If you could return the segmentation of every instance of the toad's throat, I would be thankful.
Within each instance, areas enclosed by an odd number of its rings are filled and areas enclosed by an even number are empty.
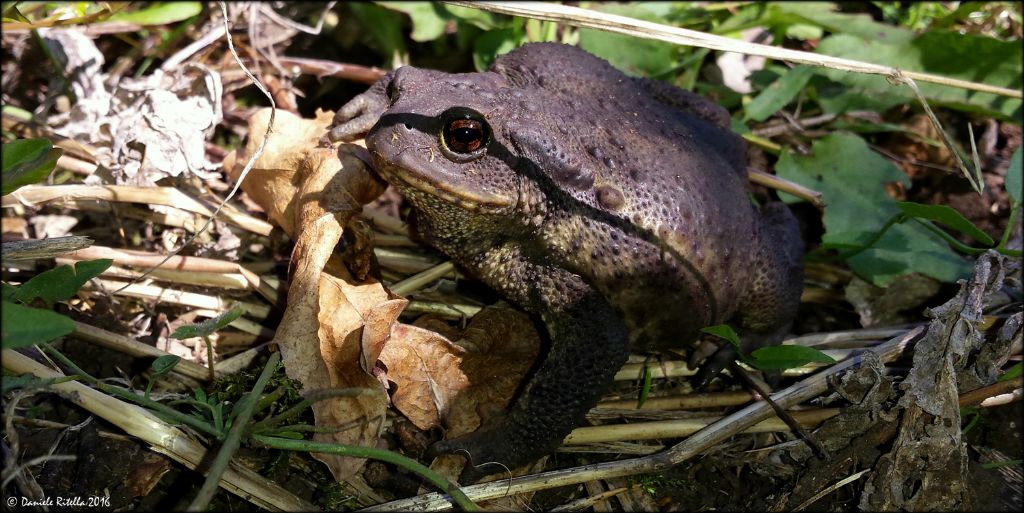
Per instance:
[[[377,169],[383,178],[406,195],[423,195],[432,196],[471,212],[480,213],[495,213],[506,212],[515,207],[516,201],[514,197],[473,189],[463,184],[455,183],[446,180],[441,176],[416,173],[402,167],[383,162],[379,157]],[[416,198],[409,198],[415,202]]]

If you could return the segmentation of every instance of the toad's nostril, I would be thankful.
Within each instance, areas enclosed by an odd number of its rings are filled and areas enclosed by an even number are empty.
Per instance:
[[[404,126],[406,130],[412,130],[412,126],[410,124],[406,123],[405,122]]]
[[[389,106],[394,104],[398,97],[398,87],[395,82],[395,79],[387,83],[385,90],[386,99],[389,105]]]

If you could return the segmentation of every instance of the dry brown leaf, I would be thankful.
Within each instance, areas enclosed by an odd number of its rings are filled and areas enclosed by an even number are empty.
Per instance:
[[[449,340],[457,340],[461,335],[462,329],[456,326],[451,325],[441,317],[434,314],[425,314],[416,318],[412,325],[437,333]]]
[[[393,300],[378,281],[367,280],[357,284],[333,252],[349,219],[385,189],[386,184],[368,170],[363,160],[345,151],[316,147],[331,118],[321,112],[315,120],[304,120],[286,112],[278,112],[273,135],[268,141],[263,153],[241,187],[295,240],[287,308],[275,336],[289,377],[301,381],[306,391],[327,388],[353,388],[363,390],[363,395],[318,401],[313,407],[316,426],[336,428],[336,432],[315,434],[316,440],[375,447],[389,399],[378,381],[359,367],[365,319],[372,319],[371,332],[379,339],[390,330],[380,323],[391,323],[401,309],[401,301]],[[260,145],[270,113],[264,109],[250,118],[250,136],[245,153],[225,159],[225,167],[239,173],[244,159]],[[343,480],[358,471],[365,460],[322,454],[313,455],[327,464],[336,479]]]
[[[195,176],[204,179],[214,179],[216,166],[206,159],[205,144],[222,119],[223,86],[219,74],[198,63],[186,63],[166,70],[158,69],[139,78],[106,73],[104,56],[94,39],[81,30],[61,30],[40,31],[38,40],[47,47],[61,76],[67,77],[63,83],[77,98],[69,110],[49,117],[47,125],[64,138],[86,144],[95,151],[85,151],[107,172],[93,174],[86,178],[86,184],[97,185],[111,179],[118,185],[151,186],[164,178]]]
[[[398,317],[409,301],[403,298],[390,300],[374,305],[365,317],[365,324],[361,338],[362,346],[360,361],[362,369],[372,375],[380,354],[392,334],[392,329],[396,327]]]
[[[445,438],[450,439],[471,433],[486,424],[500,421],[506,408],[523,379],[532,366],[539,352],[540,338],[535,326],[528,315],[503,305],[496,305],[484,309],[474,317],[463,333],[458,343],[467,351],[461,366],[468,379],[469,385],[464,392],[453,398],[446,420]],[[431,464],[432,469],[452,479],[457,479],[467,461],[463,455],[447,454],[437,458]],[[506,509],[509,505],[499,501],[487,508]],[[525,474],[530,469],[509,469],[515,475]],[[509,475],[502,471],[501,478]],[[546,458],[537,464],[542,465]]]
[[[341,158],[346,164],[346,172],[333,174],[320,190],[308,190],[327,201],[322,210],[331,212],[360,211],[363,204],[370,202],[382,193],[387,184],[364,165],[365,159],[356,158],[353,153],[365,154],[365,149],[354,145],[344,145],[336,150],[318,147],[318,139],[328,128],[332,119],[332,113],[318,111],[315,120],[305,119],[285,111],[277,111],[273,135],[267,142],[264,151],[240,187],[266,211],[271,220],[290,236],[295,238],[296,214],[300,199],[306,201],[314,199],[296,197],[305,178],[299,174],[318,173],[319,166],[304,162],[311,158],[318,162]],[[249,156],[255,152],[263,138],[270,115],[270,109],[263,109],[254,113],[249,120],[249,139],[243,152],[229,154],[224,160],[224,166],[235,181]]]
[[[474,431],[489,417],[504,410],[519,384],[536,359],[540,342],[539,336],[529,316],[505,306],[491,306],[483,310],[473,318],[456,345],[435,332],[414,326],[397,325],[379,358],[386,365],[388,379],[397,384],[392,400],[396,407],[418,427],[424,429],[444,424],[447,438],[455,437]]]
[[[455,398],[447,420],[446,437],[452,438],[472,432],[496,413],[502,412],[537,358],[540,346],[540,337],[530,317],[505,305],[495,305],[484,309],[473,318],[458,343],[467,351],[463,368],[470,381],[470,386],[465,393]]]
[[[319,314],[315,322],[305,319],[305,323],[317,326],[320,352],[310,351],[295,358],[321,357],[325,365],[329,388],[352,388],[364,390],[364,394],[356,397],[336,398],[314,404],[314,413],[317,426],[327,426],[339,429],[336,433],[318,433],[313,438],[318,440],[373,447],[380,435],[388,402],[387,395],[377,379],[360,368],[361,336],[364,323],[362,314],[351,301],[353,295],[371,296],[379,294],[385,302],[388,296],[379,283],[354,285],[346,281],[347,273],[334,257],[328,267],[340,274],[320,273],[319,300]],[[341,480],[359,471],[366,460],[321,454],[315,456],[329,466],[336,479]]]
[[[390,342],[383,347],[380,358],[386,367],[388,379],[396,384],[392,397],[393,404],[419,429],[426,430],[441,424],[441,419],[447,415],[452,398],[462,393],[470,383],[461,367],[465,353],[463,349],[434,332],[410,325],[401,324],[395,327]]]

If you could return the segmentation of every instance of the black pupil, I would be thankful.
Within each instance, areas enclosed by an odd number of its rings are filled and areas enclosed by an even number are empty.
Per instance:
[[[468,127],[459,127],[454,132],[454,139],[459,143],[468,145],[471,144],[480,138],[480,130]]]
[[[478,149],[486,143],[486,125],[479,120],[473,119],[456,119],[448,123],[446,142],[451,150],[461,153],[467,153],[472,152]]]

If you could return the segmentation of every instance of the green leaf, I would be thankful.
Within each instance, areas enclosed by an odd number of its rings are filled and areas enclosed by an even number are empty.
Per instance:
[[[1024,362],[1019,362],[1009,368],[1004,374],[999,377],[997,381],[1003,382],[1011,380],[1022,375],[1022,365]]]
[[[278,437],[297,440],[302,440],[306,437],[301,433],[297,431],[271,431],[266,434]]]
[[[910,186],[909,179],[888,160],[871,150],[861,138],[852,134],[836,133],[814,142],[810,156],[799,156],[787,151],[782,154],[776,168],[779,176],[821,192],[826,206],[823,220],[826,231],[822,238],[823,247],[858,247],[868,242],[893,216],[901,213],[899,206],[885,191],[885,184],[893,182]],[[847,262],[855,273],[878,286],[884,286],[897,277],[912,272],[920,272],[944,282],[952,282],[969,274],[971,264],[950,249],[948,245],[916,222],[894,225],[872,247],[849,258]],[[782,199],[792,202],[796,199],[784,194]]]
[[[831,2],[778,2],[770,5],[776,12],[772,15],[777,19],[786,19],[822,27],[835,34],[848,34],[866,40],[877,40],[889,44],[908,43],[914,36],[914,32],[901,27],[876,22],[867,14],[853,14],[837,12],[837,6]]]
[[[19,139],[5,143],[0,150],[2,165],[5,172],[11,167],[22,162],[34,160],[41,154],[53,147],[48,139],[42,138],[36,138],[34,139]]]
[[[861,121],[854,119],[836,119],[828,125],[838,131],[847,131],[861,133],[874,133],[895,132],[903,134],[910,138],[936,148],[944,148],[944,144],[938,140],[924,136],[910,128],[893,123],[873,121]]]
[[[880,286],[885,286],[898,277],[914,272],[918,272],[947,283],[952,283],[959,279],[968,277],[970,273],[970,263],[962,257],[951,250],[946,243],[936,238],[923,227],[915,225],[899,225],[893,228],[870,249],[851,257],[847,261],[854,272]]]
[[[240,317],[242,313],[241,305],[235,304],[230,309],[215,317],[194,324],[182,326],[175,330],[171,337],[177,339],[185,339],[199,337],[205,337],[210,335],[221,329]]]
[[[644,368],[643,385],[640,391],[637,406],[637,408],[641,408],[648,399],[650,390],[652,385],[653,374],[650,367],[645,365]]]
[[[976,407],[961,407],[960,410],[961,423],[969,419],[967,425],[962,428],[962,433],[965,435],[974,428],[979,425],[982,417],[980,408]]]
[[[29,307],[13,302],[4,301],[2,305],[0,328],[2,332],[2,348],[7,349],[18,348],[51,341],[72,332],[75,327],[74,322],[69,318],[52,311]]]
[[[519,19],[503,17],[496,21],[495,16],[501,16],[483,10],[470,7],[445,4],[437,4],[450,16],[456,19],[461,23],[465,23],[483,30],[488,30],[500,27],[505,26],[509,23],[520,23]]]
[[[54,383],[58,379],[63,378],[40,378],[31,373],[27,373],[19,376],[9,376],[5,375],[0,382],[0,393],[5,394],[12,390],[24,388],[42,388]]]
[[[674,67],[674,49],[667,43],[611,33],[594,29],[580,29],[580,47],[589,52],[608,61],[615,67],[627,75],[649,77],[666,73]]]
[[[832,35],[822,40],[817,49],[819,53],[895,67],[904,70],[921,71],[939,75],[1018,90],[1022,87],[1022,61],[1024,48],[1019,41],[1002,41],[992,38],[938,30],[931,30],[907,42],[887,42],[882,39],[844,34]],[[1020,99],[948,86],[922,82],[917,85],[928,100],[942,103],[949,107],[1012,119],[1020,124],[1022,103]],[[846,85],[866,98],[900,99],[904,102],[915,101],[915,95],[909,87],[893,85],[881,76],[827,69],[817,71],[832,80]]]
[[[745,119],[752,119],[756,121],[763,121],[790,103],[804,88],[814,73],[813,67],[800,65],[789,70],[756,97],[744,107]]]
[[[112,15],[108,20],[113,21],[118,21],[147,26],[152,25],[163,25],[182,21],[202,13],[202,4],[198,2],[164,2],[155,4],[150,4],[143,8],[129,12],[121,11]]]
[[[38,298],[43,300],[46,304],[51,305],[57,302],[66,300],[73,296],[86,282],[102,273],[112,264],[112,259],[100,259],[96,260],[77,262],[73,268],[68,265],[63,265],[39,274],[20,286],[13,298],[27,304]]]
[[[785,32],[786,37],[795,39],[815,41],[821,39],[823,32],[822,28],[818,26],[798,23],[788,26]]]
[[[474,40],[473,49],[473,56],[474,66],[479,70],[483,70],[488,69],[497,57],[502,54],[507,53],[517,47],[517,31],[510,28],[488,30]]]
[[[1009,166],[1005,180],[1005,187],[1012,200],[1012,204],[1015,208],[1021,206],[1022,182],[1022,147],[1018,147],[1011,157]]]
[[[740,339],[737,333],[733,329],[732,327],[726,324],[721,324],[702,328],[701,332],[722,338],[730,342],[734,347],[738,354],[741,350],[740,345]]]
[[[676,64],[677,51],[674,45],[659,41],[644,39],[594,29],[580,28],[579,33],[579,44],[581,48],[608,61],[615,67],[627,75],[649,77],[663,74],[673,69]],[[664,19],[650,11],[644,3],[630,4],[595,3],[592,8],[605,13],[627,16],[653,22],[664,23]]]
[[[388,62],[392,62],[396,56],[408,54],[405,44],[405,37],[403,33],[403,19],[401,14],[371,3],[351,2],[345,4],[362,26],[374,28],[367,32],[379,53],[385,57]]]
[[[842,84],[816,73],[809,83],[809,96],[816,100],[821,106],[824,113],[829,114],[839,114],[855,111],[865,111],[884,112],[895,106],[907,104],[909,100],[901,96],[867,92],[863,89]]]
[[[5,143],[0,150],[2,165],[2,195],[6,195],[25,185],[37,183],[43,180],[55,169],[57,160],[63,153],[62,149],[53,148],[49,139],[20,139]]]
[[[431,41],[441,37],[444,33],[448,17],[444,15],[440,5],[433,2],[418,1],[406,2],[383,1],[376,4],[389,9],[407,14],[412,19],[413,29],[410,38],[415,41],[420,42]]]
[[[791,345],[765,347],[752,351],[750,358],[747,362],[762,370],[795,368],[811,362],[836,363],[834,359],[818,350],[807,346]]]
[[[986,246],[993,246],[996,242],[987,234],[961,215],[956,209],[945,205],[928,205],[911,202],[898,202],[899,208],[905,213],[911,216],[938,222],[963,233]]]
[[[1018,459],[1013,459],[1009,460],[1004,460],[985,463],[981,464],[981,467],[987,469],[996,469],[1004,467],[1016,467],[1021,465],[1024,460]]]
[[[453,20],[459,23],[458,32],[462,32],[465,24],[484,30],[500,28],[495,22],[491,13],[474,8],[442,4],[437,2],[420,2],[377,1],[376,4],[391,10],[403,13],[409,16],[412,23],[413,29],[409,37],[413,40],[419,42],[433,41],[444,36],[449,22]]]
[[[167,354],[169,355],[164,355],[157,358],[150,364],[154,372],[156,378],[169,372],[182,360],[178,355]]]
[[[0,283],[0,288],[2,288],[2,294],[0,294],[0,298],[4,301],[13,301],[16,299],[14,297],[18,290],[18,288],[9,284],[5,283]]]

